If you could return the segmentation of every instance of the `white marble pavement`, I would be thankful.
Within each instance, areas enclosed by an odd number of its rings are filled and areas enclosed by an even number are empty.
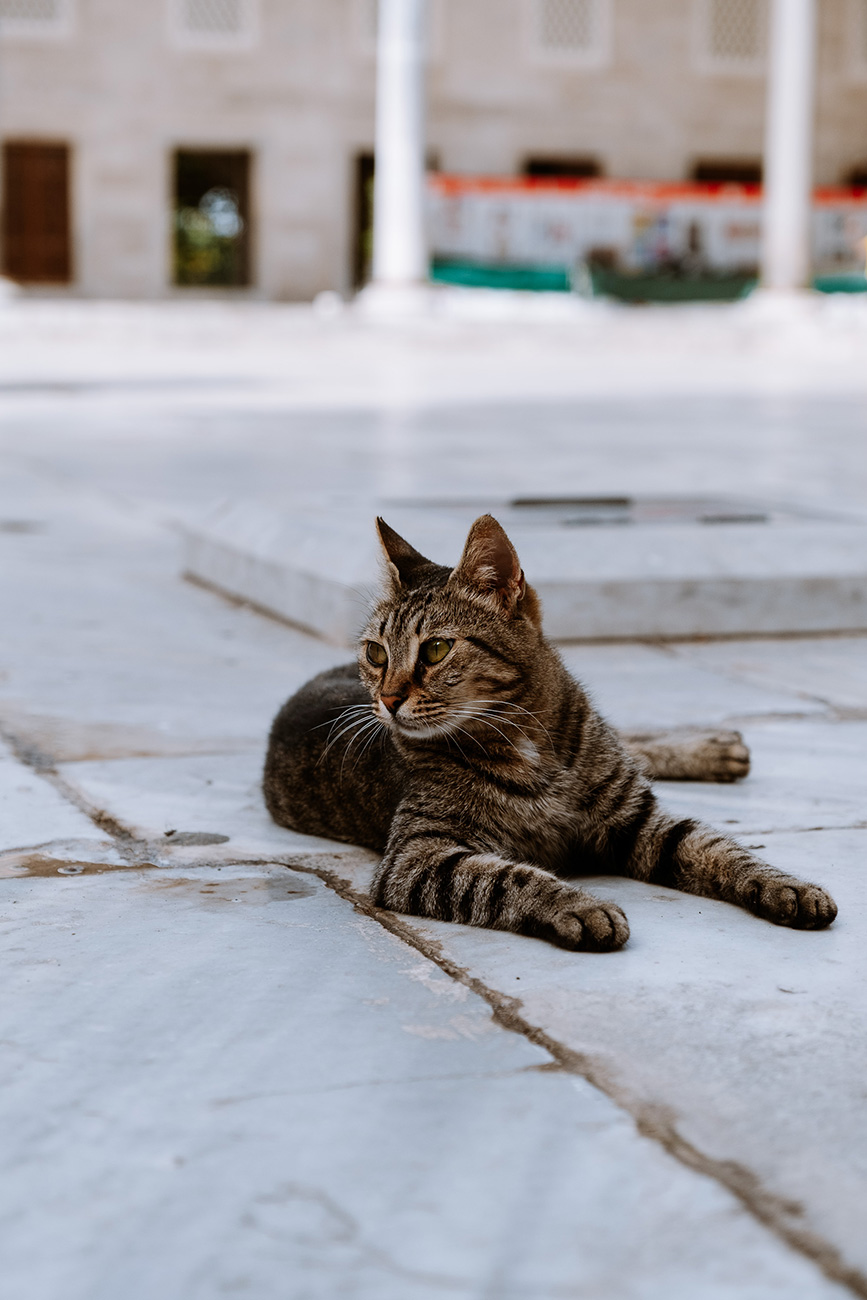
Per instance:
[[[730,489],[719,437],[727,427],[753,479],[809,500],[865,501],[861,398],[797,393],[770,401],[742,392],[626,403],[604,396],[409,412],[399,432],[373,408],[328,413],[323,380],[316,420],[290,398],[107,391],[7,393],[0,414],[0,729],[0,912],[4,933],[0,1011],[0,1256],[9,1293],[35,1300],[187,1300],[236,1293],[269,1300],[582,1297],[781,1300],[867,1294],[864,973],[867,708],[867,638],[857,636],[566,648],[567,660],[620,725],[735,723],[754,749],[753,774],[739,787],[666,787],[668,804],[712,818],[778,863],[828,884],[841,904],[838,922],[821,935],[781,931],[732,908],[625,881],[593,882],[627,908],[634,936],[622,954],[581,956],[508,935],[372,914],[363,905],[370,854],[285,833],[269,823],[257,792],[265,732],[275,708],[303,679],[346,653],[177,578],[178,539],[162,521],[234,490],[320,492],[329,480],[477,489],[487,474],[508,491],[520,476],[657,488],[663,472],[691,491],[702,471]]]

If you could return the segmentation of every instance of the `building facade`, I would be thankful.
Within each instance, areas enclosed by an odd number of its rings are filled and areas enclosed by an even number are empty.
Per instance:
[[[0,0],[0,140],[2,144],[3,270],[34,290],[129,299],[223,292],[280,300],[306,300],[325,288],[346,292],[363,276],[368,253],[374,126],[376,0],[56,0]],[[591,174],[634,179],[756,180],[761,176],[768,0],[430,0],[427,149],[432,167],[460,174]],[[867,0],[820,0],[815,135],[815,183],[829,185],[867,179]]]

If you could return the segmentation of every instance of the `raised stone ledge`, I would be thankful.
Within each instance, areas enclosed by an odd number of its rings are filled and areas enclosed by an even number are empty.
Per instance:
[[[565,527],[562,517],[541,518],[539,510],[516,514],[515,503],[335,501],[313,507],[287,501],[286,507],[243,499],[217,508],[199,521],[182,523],[185,573],[340,644],[352,645],[378,583],[378,549],[372,521],[379,512],[421,551],[441,563],[456,563],[469,523],[487,508],[501,519],[516,546],[526,573],[543,600],[546,633],[556,640],[652,639],[867,630],[867,520],[770,507],[761,523],[744,510],[744,522],[707,523],[688,519],[651,523],[637,510],[634,522],[600,522],[591,527]]]

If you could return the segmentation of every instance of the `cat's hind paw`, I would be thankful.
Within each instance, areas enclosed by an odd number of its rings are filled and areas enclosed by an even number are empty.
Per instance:
[[[831,895],[819,886],[791,877],[782,876],[777,878],[758,877],[750,882],[748,904],[749,909],[757,915],[776,924],[798,929],[824,929],[833,922],[837,914],[837,907]]]
[[[735,731],[708,732],[706,736],[697,738],[694,753],[694,761],[701,780],[722,783],[729,783],[745,778],[750,772],[750,753],[740,732]]]
[[[553,919],[551,939],[557,945],[575,951],[607,952],[616,950],[624,946],[629,937],[629,927],[627,917],[614,902],[592,899],[586,902],[578,901],[564,904]]]
[[[738,731],[694,728],[683,729],[641,734],[624,734],[623,739],[628,749],[640,762],[651,780],[675,780],[729,783],[742,779],[750,773],[750,753]]]

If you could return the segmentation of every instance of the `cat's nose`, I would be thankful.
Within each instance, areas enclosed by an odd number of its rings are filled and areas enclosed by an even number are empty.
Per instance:
[[[381,695],[380,699],[390,714],[395,715],[402,702],[405,700],[406,696],[401,694],[393,695]]]

